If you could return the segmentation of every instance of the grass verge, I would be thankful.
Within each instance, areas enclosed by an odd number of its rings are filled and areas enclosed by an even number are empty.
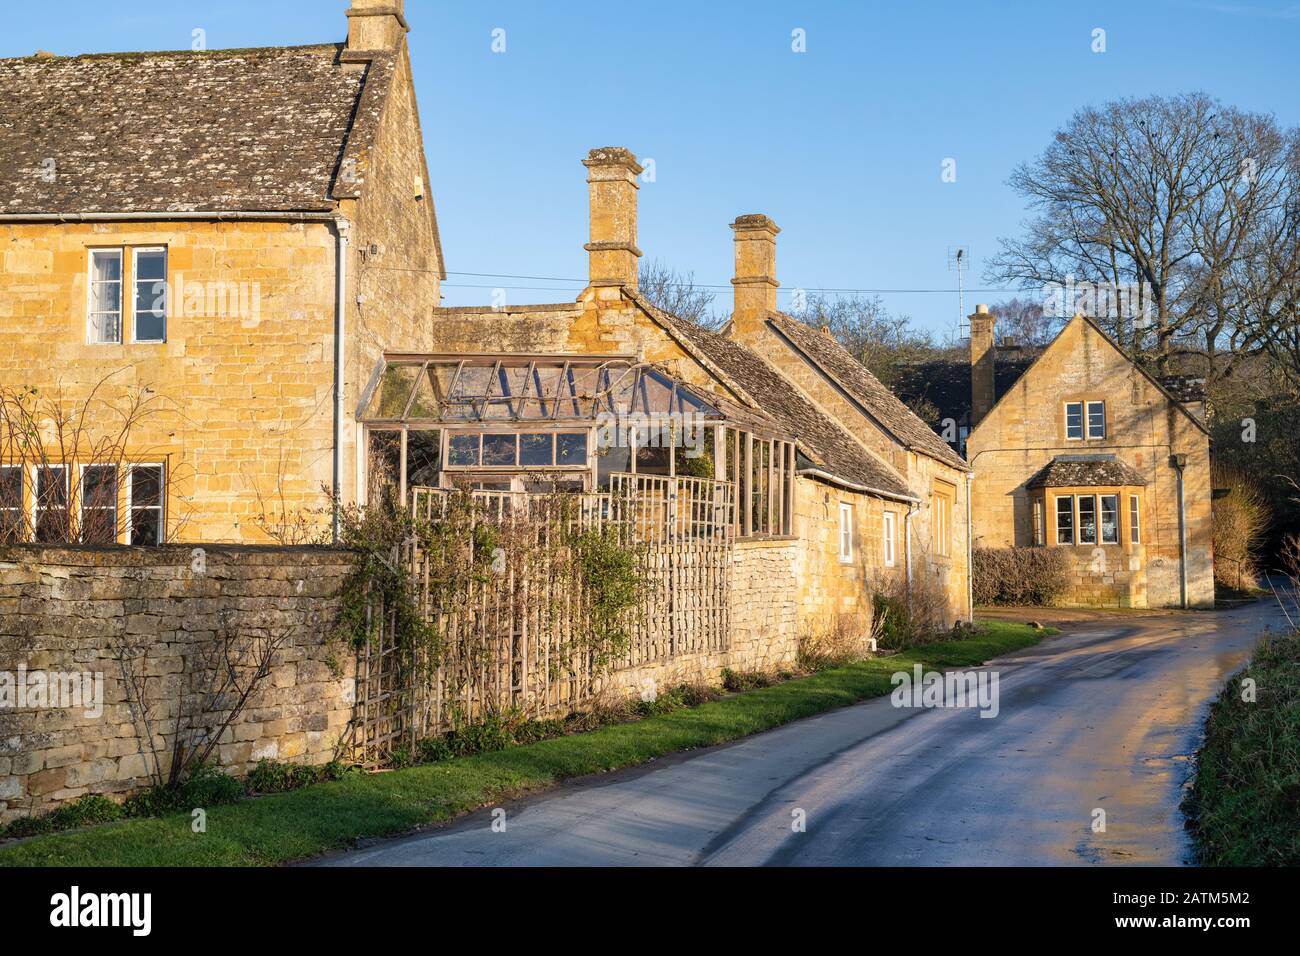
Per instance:
[[[42,836],[0,847],[0,866],[230,866],[273,865],[348,846],[358,838],[397,835],[520,794],[550,787],[565,779],[637,765],[666,754],[724,743],[808,716],[890,693],[890,675],[918,663],[931,668],[974,666],[996,656],[1030,646],[1055,630],[992,620],[973,637],[925,645],[893,656],[860,662],[663,715],[527,745],[385,773],[347,776],[340,780],[207,809],[205,833],[192,833],[190,813],[110,823],[89,829]]]
[[[1229,680],[1208,716],[1205,741],[1198,755],[1195,781],[1184,806],[1200,863],[1216,866],[1300,866],[1300,634],[1270,635],[1260,643],[1246,667]],[[1247,680],[1253,680],[1253,702],[1249,699]]]

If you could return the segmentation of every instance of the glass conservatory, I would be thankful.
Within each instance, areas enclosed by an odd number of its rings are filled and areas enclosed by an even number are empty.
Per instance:
[[[741,500],[749,499],[750,508],[738,508],[736,523],[740,534],[789,533],[795,454],[793,442],[777,434],[769,417],[672,377],[659,367],[618,356],[493,355],[402,355],[387,355],[373,373],[357,410],[365,441],[362,488],[365,501],[387,496],[406,503],[416,487],[526,492],[607,490],[618,475],[700,478],[735,482]]]

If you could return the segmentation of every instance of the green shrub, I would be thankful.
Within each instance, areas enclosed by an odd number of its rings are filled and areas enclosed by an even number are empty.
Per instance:
[[[999,605],[1049,605],[1064,596],[1070,589],[1073,569],[1070,554],[1064,549],[1052,547],[1015,547],[1011,548],[975,548],[972,555],[972,582],[976,606]]]
[[[12,822],[0,832],[0,836],[7,838],[23,837],[114,821],[123,818],[124,812],[120,805],[101,795],[88,794],[47,814],[41,816],[21,818]]]
[[[214,766],[202,766],[180,786],[173,788],[158,786],[151,787],[128,798],[123,806],[126,816],[135,817],[157,816],[174,811],[209,807],[236,802],[244,796],[244,786],[239,780],[226,774]]]
[[[723,689],[729,692],[740,692],[768,687],[775,683],[777,679],[774,675],[759,671],[735,671],[729,668],[724,668],[721,675]]]
[[[356,769],[335,761],[320,765],[307,765],[274,761],[265,759],[260,761],[247,778],[245,785],[248,792],[261,794],[291,791],[316,783],[341,778]]]

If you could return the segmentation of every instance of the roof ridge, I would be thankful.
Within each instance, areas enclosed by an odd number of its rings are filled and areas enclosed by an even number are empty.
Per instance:
[[[158,57],[181,56],[200,58],[209,58],[225,55],[243,55],[265,53],[317,51],[331,50],[338,52],[345,48],[345,44],[341,42],[321,43],[295,45],[195,50],[113,51],[90,52],[64,55],[57,54],[50,56],[33,54],[19,57],[0,57],[0,64],[20,63],[59,64],[90,60],[141,59]]]
[[[905,480],[896,470],[856,438],[852,432],[831,415],[756,350],[732,338],[690,322],[649,302],[637,291],[625,289],[626,293],[686,349],[688,353],[708,371],[755,409],[776,418],[765,404],[742,386],[692,339],[698,335],[701,341],[734,352],[748,361],[757,363],[822,422],[808,421],[815,434],[802,433],[795,427],[792,436],[812,457],[820,458],[818,470],[830,479],[854,488],[885,497],[915,499]],[[827,448],[818,448],[815,430],[823,426],[834,431],[838,442],[845,443],[871,467],[879,471],[880,484],[866,484],[842,472],[846,469],[828,459]],[[873,481],[865,470],[858,478]],[[879,487],[894,482],[897,488]]]
[[[922,420],[864,365],[853,356],[839,341],[784,313],[772,311],[767,314],[786,339],[811,362],[845,389],[852,384],[841,381],[842,377],[795,339],[805,334],[819,336],[827,347],[842,353],[844,359],[851,363],[854,374],[861,374],[877,387],[885,401],[892,403],[891,413],[903,415],[906,422],[912,426],[913,435],[901,434],[897,426],[881,420],[880,410],[867,407],[867,396],[852,396],[867,416],[895,440],[905,447],[949,466],[964,469],[970,466]],[[799,330],[790,335],[783,326]]]

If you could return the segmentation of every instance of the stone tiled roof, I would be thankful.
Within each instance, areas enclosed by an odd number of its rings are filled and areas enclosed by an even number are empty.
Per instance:
[[[968,359],[959,360],[937,359],[914,364],[903,368],[893,386],[894,393],[903,401],[914,407],[924,403],[937,408],[939,419],[951,418],[961,426],[969,426],[972,401],[971,367]],[[1027,356],[1021,351],[1021,357],[1010,359],[998,356],[995,362],[995,400],[1001,398],[1021,377],[1037,357],[1037,352]]]
[[[795,438],[801,450],[821,470],[847,483],[906,498],[915,498],[901,478],[883,462],[873,456],[847,432],[813,405],[796,387],[754,351],[722,335],[707,330],[656,308],[638,296],[642,306],[669,326],[671,332],[712,365],[743,395],[748,397],[788,435]]]
[[[923,421],[831,336],[785,315],[773,313],[768,316],[773,326],[801,352],[839,385],[886,431],[910,450],[923,454],[956,468],[966,469],[966,462]]]
[[[392,71],[392,55],[380,54],[372,63],[343,67],[339,44],[268,49],[114,54],[0,60],[0,214],[135,212],[329,211],[342,157],[367,148]]]
[[[1132,486],[1141,487],[1147,484],[1145,477],[1134,468],[1110,455],[1092,456],[1057,456],[1026,483],[1026,487],[1037,488],[1112,486]]]

